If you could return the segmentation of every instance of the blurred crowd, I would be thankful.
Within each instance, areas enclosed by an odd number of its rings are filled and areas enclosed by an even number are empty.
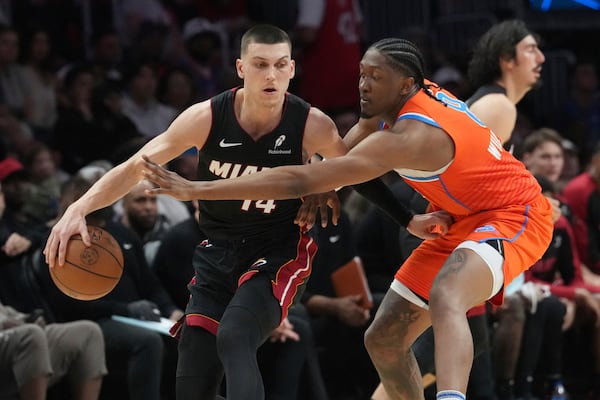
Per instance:
[[[129,157],[149,139],[163,132],[182,110],[241,83],[235,69],[240,36],[248,27],[261,22],[277,24],[291,34],[297,73],[289,90],[332,116],[342,136],[358,119],[358,64],[377,22],[369,19],[369,2],[316,0],[274,1],[240,0],[128,0],[64,1],[0,1],[0,327],[0,340],[15,340],[38,367],[15,370],[2,366],[0,398],[55,399],[173,399],[177,348],[172,337],[113,321],[112,315],[151,319],[156,308],[163,318],[178,320],[186,306],[193,248],[203,237],[196,224],[199,217],[194,203],[184,203],[165,196],[146,196],[143,182],[116,204],[93,214],[94,220],[109,228],[125,250],[125,275],[114,291],[100,300],[82,303],[62,295],[51,282],[41,254],[48,231],[64,209],[109,169]],[[538,304],[553,295],[560,303],[560,340],[542,353],[560,355],[560,378],[572,397],[600,399],[600,189],[600,93],[597,62],[592,52],[573,51],[559,81],[567,85],[555,107],[542,114],[535,105],[535,88],[519,109],[517,126],[507,147],[536,175],[546,192],[560,200],[563,211],[549,254],[525,274],[532,290],[521,292],[527,306],[521,314],[506,316],[523,320],[539,311]],[[340,224],[323,228],[317,223],[312,231],[320,246],[304,300],[288,318],[300,337],[303,370],[296,383],[298,399],[369,400],[379,380],[364,348],[362,336],[396,270],[415,245],[415,239],[354,192],[345,188],[339,192],[344,207]],[[406,29],[402,34],[419,44],[428,57],[428,77],[464,100],[474,91],[466,77],[466,53],[459,56],[440,45],[423,29]],[[353,300],[336,298],[329,274],[357,257],[363,264],[374,299],[374,308],[366,314],[353,311]],[[474,377],[471,398],[505,399],[499,389],[505,382],[495,372],[503,360],[492,353],[488,367],[495,379],[478,385]],[[279,353],[292,354],[295,343],[273,341],[259,355],[267,386],[281,378],[271,366]],[[191,180],[196,175],[196,149],[190,149],[173,161],[168,167]],[[394,175],[384,177],[397,194],[418,209],[422,202]],[[539,396],[547,396],[545,361],[535,362],[531,382]],[[502,324],[502,310],[489,310],[492,336]],[[543,87],[558,85],[549,74]],[[0,363],[16,357],[0,352]]]

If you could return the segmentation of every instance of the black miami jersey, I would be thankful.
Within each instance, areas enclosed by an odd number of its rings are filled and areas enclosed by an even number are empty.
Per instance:
[[[203,180],[229,179],[277,166],[302,164],[304,159],[302,143],[305,126],[310,108],[309,104],[293,94],[286,94],[280,122],[273,131],[256,140],[250,137],[239,124],[234,109],[234,99],[239,87],[224,92],[211,99],[212,125],[205,144],[199,152],[198,179]],[[200,227],[209,238],[234,239],[247,238],[263,235],[283,234],[294,231],[298,233],[298,226],[293,222],[301,202],[301,199],[279,200],[264,199],[260,200],[200,200]]]

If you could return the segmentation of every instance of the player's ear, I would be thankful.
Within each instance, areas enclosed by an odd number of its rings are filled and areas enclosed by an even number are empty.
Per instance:
[[[290,79],[294,78],[295,76],[295,62],[292,58],[292,60],[290,60],[290,69],[291,67],[290,75]]]
[[[237,74],[240,79],[244,79],[243,65],[242,60],[238,58],[237,60],[236,58],[236,70]]]
[[[404,77],[400,79],[400,93],[403,95],[407,95],[411,93],[413,89],[415,84],[415,80],[414,77]]]
[[[503,55],[505,56],[500,56],[498,61],[499,63],[500,70],[503,71],[512,69],[516,63],[515,64],[516,59],[508,55]]]

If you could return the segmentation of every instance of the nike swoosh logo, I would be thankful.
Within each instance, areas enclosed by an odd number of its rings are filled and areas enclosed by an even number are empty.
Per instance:
[[[124,242],[123,247],[126,250],[130,250],[133,246],[133,245],[129,243],[125,243]]]
[[[243,144],[241,143],[227,143],[223,138],[218,145],[223,148],[239,146]]]
[[[264,259],[260,259],[251,265],[251,268],[254,268],[267,264],[267,260]]]
[[[339,241],[340,237],[341,236],[338,235],[334,236],[330,236],[329,239],[330,243],[335,243]]]

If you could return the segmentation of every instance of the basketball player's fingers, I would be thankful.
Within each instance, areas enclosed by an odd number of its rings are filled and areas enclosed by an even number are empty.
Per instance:
[[[84,224],[82,228],[79,231],[82,241],[85,245],[89,247],[91,245],[91,241],[89,233],[85,224]]]
[[[48,264],[50,268],[54,268],[56,253],[55,236],[51,234],[46,243],[43,253],[44,254],[46,263]]]
[[[55,265],[62,266],[63,266],[65,261],[66,255],[66,251],[68,240],[61,240],[58,244],[58,248],[57,257],[55,258],[56,262]]]
[[[299,209],[295,221],[295,223],[303,227],[308,230],[311,229],[315,222],[316,206],[314,197],[307,197]]]
[[[341,211],[341,206],[339,201],[334,201],[330,199],[327,204],[328,206],[331,210],[331,221],[336,227],[338,224],[339,218]]]
[[[141,155],[144,161],[144,165],[143,174],[147,179],[157,184],[156,180],[160,178],[162,172],[160,166],[154,162],[150,160],[146,155]]]
[[[147,195],[152,196],[157,196],[157,195],[162,193],[166,193],[166,191],[159,186],[155,186],[155,187],[145,189],[144,191]],[[156,182],[150,181],[154,183]]]
[[[159,168],[158,164],[153,161],[146,155],[142,155],[142,158],[144,162],[145,167],[151,170],[155,170],[158,166]]]
[[[319,208],[321,220],[321,224],[323,228],[327,227],[328,223],[328,207],[325,205],[324,205],[320,207]]]

